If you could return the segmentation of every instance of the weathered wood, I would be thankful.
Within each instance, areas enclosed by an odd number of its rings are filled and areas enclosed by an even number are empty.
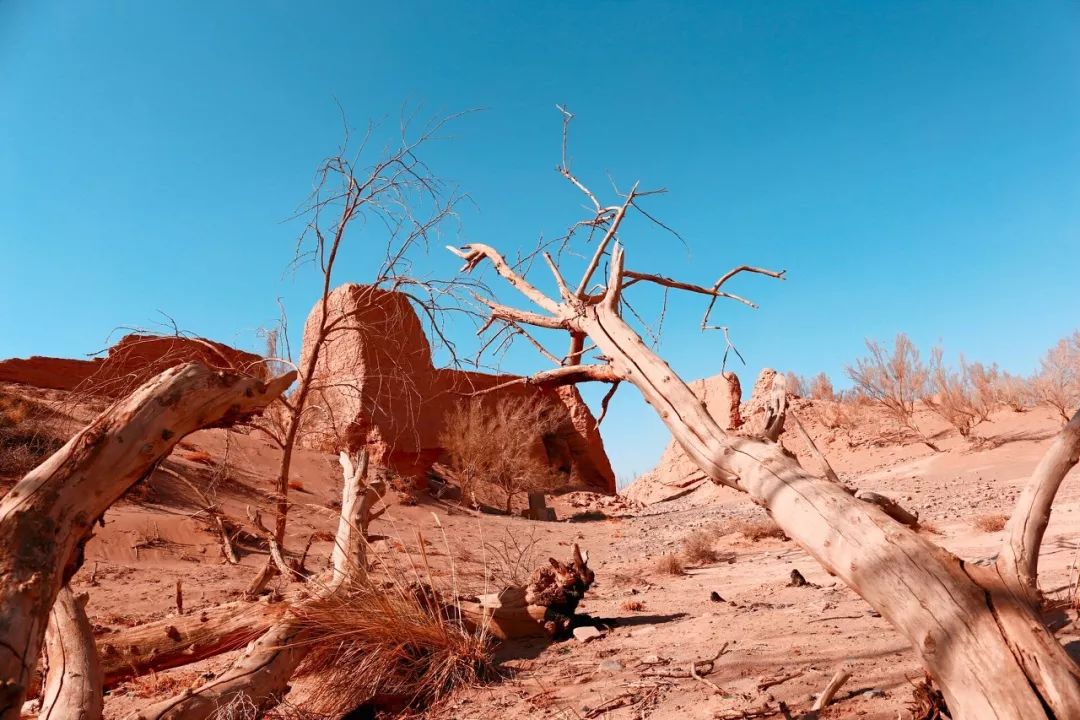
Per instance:
[[[1042,602],[1038,585],[1038,563],[1041,544],[1051,514],[1053,502],[1064,478],[1080,459],[1080,411],[1078,411],[1059,433],[1033,473],[1019,499],[1006,528],[1006,537],[997,561],[998,572],[1013,592],[1024,597],[1036,607]]]
[[[91,627],[83,608],[88,596],[76,597],[66,584],[58,594],[50,614],[45,640],[48,671],[43,692],[39,720],[99,720],[103,711],[103,675],[92,636]]]
[[[154,704],[131,716],[128,720],[205,720],[241,697],[261,713],[279,704],[289,690],[289,680],[310,649],[311,630],[296,613],[289,611],[264,634],[252,643],[227,672],[198,688]],[[332,558],[333,567],[325,578],[325,584],[315,580],[310,581],[311,590],[317,600],[328,597],[356,574],[366,571],[366,558],[349,555],[361,551],[371,504],[380,496],[374,488],[362,484],[367,458],[361,457],[360,467],[354,469],[348,455],[342,455],[344,482],[342,493],[342,505]],[[354,538],[354,534],[360,534],[359,544]]]
[[[19,716],[29,678],[38,658],[49,613],[60,588],[82,563],[82,549],[94,524],[114,501],[150,471],[186,435],[200,428],[229,425],[259,412],[293,382],[294,372],[264,383],[256,378],[212,371],[194,363],[168,369],[101,414],[88,426],[16,484],[0,502],[0,575],[0,706],[0,720],[13,720]]]
[[[879,493],[867,490],[860,490],[855,493],[855,497],[860,500],[878,506],[888,515],[895,520],[909,527],[918,528],[919,513],[910,511],[903,507],[893,499]]]
[[[98,636],[97,645],[104,672],[105,687],[113,687],[131,677],[181,666],[243,647],[264,633],[284,616],[288,603],[236,601],[190,612],[182,617],[171,617]]]

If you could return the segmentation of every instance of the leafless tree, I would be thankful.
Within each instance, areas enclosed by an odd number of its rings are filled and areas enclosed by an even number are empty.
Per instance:
[[[997,366],[984,366],[979,363],[968,363],[961,356],[959,369],[949,368],[944,362],[942,348],[935,348],[931,355],[929,384],[932,392],[926,399],[927,405],[937,414],[952,425],[963,438],[971,438],[974,428],[988,419],[996,404],[995,386],[998,376]]]
[[[294,453],[309,416],[321,409],[309,401],[318,389],[314,380],[324,348],[335,334],[355,330],[350,317],[332,312],[331,301],[339,261],[349,243],[381,249],[382,260],[368,284],[405,293],[436,336],[445,340],[440,313],[456,285],[413,275],[414,255],[427,250],[430,241],[454,215],[459,194],[434,175],[419,154],[454,117],[433,120],[415,134],[408,122],[402,122],[398,141],[380,152],[371,148],[377,127],[371,125],[356,150],[352,148],[347,125],[345,139],[337,152],[323,161],[316,173],[312,195],[295,217],[304,221],[291,266],[298,270],[312,265],[320,279],[320,297],[305,330],[306,355],[302,359],[296,387],[280,401],[280,407],[270,409],[259,427],[282,451],[275,484],[276,502],[273,534],[278,545],[284,548],[289,506],[290,475]],[[293,365],[288,343],[287,317],[282,311],[281,328],[268,332],[267,345],[286,351],[270,363]],[[275,573],[275,565],[270,558],[249,587],[249,594],[258,592]]]
[[[562,363],[527,380],[535,384],[620,381],[637,387],[685,450],[711,480],[746,494],[769,511],[784,532],[862,596],[910,641],[945,694],[952,717],[961,720],[992,718],[1016,720],[1080,718],[1080,670],[1049,631],[1038,613],[1037,568],[1039,549],[1054,497],[1065,474],[1076,464],[1080,439],[1080,415],[1076,416],[1053,443],[1018,502],[996,565],[992,569],[966,564],[889,515],[881,506],[855,498],[843,484],[807,472],[777,442],[785,411],[782,381],[774,384],[780,391],[762,437],[741,437],[726,433],[681,378],[644,343],[639,333],[623,319],[629,288],[645,282],[707,296],[710,311],[717,297],[728,297],[723,284],[744,271],[780,278],[781,273],[740,265],[709,286],[690,283],[627,268],[624,224],[644,195],[635,184],[617,203],[606,204],[566,166],[565,153],[560,172],[582,192],[591,206],[590,216],[578,226],[596,229],[598,238],[578,283],[569,284],[560,265],[550,253],[542,253],[558,296],[549,295],[493,247],[481,243],[450,249],[463,260],[468,273],[487,263],[512,288],[535,307],[526,310],[489,297],[479,297],[493,322],[570,333],[570,351]],[[911,368],[911,344],[901,340],[894,367],[879,349],[865,369],[880,397],[897,402],[898,412],[910,414],[926,377],[921,365]],[[593,279],[606,264],[606,282]],[[596,356],[588,356],[587,340],[595,346]]]

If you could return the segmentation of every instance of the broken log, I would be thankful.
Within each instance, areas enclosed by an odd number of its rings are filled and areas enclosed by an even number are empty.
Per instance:
[[[103,667],[105,688],[112,687],[132,677],[177,667],[241,648],[263,634],[285,614],[287,603],[237,601],[199,610],[192,610],[182,617],[170,617],[99,636],[96,643]]]
[[[0,555],[0,682],[0,720],[18,719],[30,677],[38,660],[49,614],[58,592],[82,563],[82,550],[94,524],[113,503],[142,478],[186,435],[201,428],[227,426],[260,412],[293,382],[294,372],[264,383],[253,377],[212,371],[198,364],[186,364],[166,370],[99,415],[94,421],[15,485],[0,501],[0,546],[8,550]]]
[[[39,720],[100,720],[103,710],[103,681],[102,670],[94,645],[91,628],[84,609],[88,596],[75,596],[66,584],[60,591],[51,610],[45,640],[48,671],[43,691],[41,709],[38,715]]]

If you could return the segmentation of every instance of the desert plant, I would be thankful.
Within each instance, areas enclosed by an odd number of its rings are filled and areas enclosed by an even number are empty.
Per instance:
[[[1036,402],[1035,392],[1032,381],[1026,378],[1002,371],[998,375],[994,387],[994,394],[998,403],[1016,412],[1024,412],[1031,408]]]
[[[930,384],[934,394],[926,398],[927,405],[937,414],[952,425],[963,438],[970,438],[975,427],[988,419],[996,403],[996,386],[999,370],[993,365],[986,367],[979,363],[967,363],[961,356],[959,370],[950,369],[943,363],[943,351],[939,348],[934,348],[931,359]]]
[[[542,442],[564,434],[564,413],[555,400],[542,396],[522,396],[492,398],[476,397],[461,401],[447,414],[440,441],[449,456],[449,469],[460,487],[463,501],[470,502],[479,494],[494,490],[501,498],[503,508],[510,514],[516,498],[531,490],[553,488],[563,481],[560,474],[549,465]]]
[[[522,536],[512,531],[509,526],[505,527],[505,536],[497,542],[486,542],[484,546],[488,573],[492,580],[503,586],[526,586],[534,570],[539,564],[542,552],[538,545],[535,525],[531,525],[527,535]],[[459,558],[465,561],[468,557],[459,553]]]
[[[1046,353],[1041,362],[1040,371],[1034,380],[1034,391],[1040,402],[1054,408],[1067,423],[1071,416],[1070,411],[1074,411],[1080,404],[1080,331],[1076,331],[1071,336],[1062,339]]]
[[[431,706],[456,687],[476,683],[493,673],[492,643],[484,628],[469,626],[450,603],[444,603],[439,593],[426,584],[408,580],[405,574],[394,570],[390,578],[353,582],[348,588],[302,607],[301,620],[313,635],[310,649],[297,674],[309,677],[318,691],[312,695],[308,709],[321,713],[345,713],[378,696],[390,696],[416,706]]]
[[[787,539],[785,532],[770,518],[733,519],[728,526],[728,532],[735,531],[751,542],[756,542],[766,539]]]
[[[714,546],[715,542],[715,534],[704,529],[700,529],[692,532],[681,540],[682,553],[688,562],[698,564],[704,564],[714,562],[719,558]]]
[[[679,557],[673,554],[665,554],[658,557],[654,564],[655,571],[662,574],[673,575],[684,575],[684,567],[682,562]]]
[[[823,371],[812,379],[809,384],[809,389],[810,397],[815,400],[822,400],[831,401],[836,399],[836,395],[830,379]]]
[[[859,390],[884,408],[900,429],[915,433],[926,446],[936,451],[937,447],[921,430],[915,421],[916,402],[924,395],[929,374],[919,355],[919,351],[905,333],[899,333],[895,338],[893,351],[890,355],[878,342],[867,339],[866,345],[870,353],[868,357],[857,359],[855,365],[847,367],[846,372]]]
[[[1008,517],[1001,513],[991,513],[981,515],[975,518],[973,522],[976,527],[983,532],[990,533],[994,533],[999,532],[1004,529],[1008,521]]]
[[[805,396],[809,385],[805,378],[792,371],[786,372],[786,389],[789,394],[799,397]]]

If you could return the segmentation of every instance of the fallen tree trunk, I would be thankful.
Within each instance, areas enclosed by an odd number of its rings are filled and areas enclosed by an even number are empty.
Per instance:
[[[104,687],[112,687],[131,677],[181,666],[244,647],[279,621],[286,611],[287,603],[277,603],[236,601],[128,628],[97,638],[97,646],[104,672]]]
[[[0,720],[18,719],[30,677],[39,656],[48,616],[59,591],[81,564],[82,549],[96,520],[126,491],[148,473],[185,435],[202,428],[229,425],[261,411],[293,382],[294,372],[264,383],[255,378],[211,371],[195,363],[168,369],[98,416],[92,423],[21,480],[0,502],[0,559],[0,609]]]
[[[195,689],[154,704],[131,716],[130,720],[203,720],[239,701],[259,714],[277,705],[289,691],[289,680],[310,649],[311,629],[291,607],[276,624],[250,645],[230,669],[217,678]],[[344,477],[341,509],[332,557],[332,568],[323,585],[314,580],[309,600],[320,600],[332,595],[350,579],[367,573],[363,542],[372,505],[381,495],[377,486],[366,484],[367,458],[363,453],[355,466],[346,453],[340,457]],[[298,598],[296,602],[302,606],[305,601]]]
[[[66,584],[59,593],[51,611],[45,640],[48,671],[43,692],[41,709],[38,715],[39,720],[100,720],[103,710],[103,694],[102,671],[94,645],[90,624],[83,609],[87,596],[76,597]]]
[[[969,565],[895,520],[878,507],[854,498],[841,484],[812,475],[770,438],[758,439],[728,436],[682,379],[644,343],[638,333],[620,317],[624,253],[617,241],[611,252],[611,269],[606,288],[600,296],[570,291],[552,259],[545,254],[563,301],[552,300],[521,276],[492,247],[474,244],[454,252],[465,260],[465,271],[487,258],[503,278],[548,314],[523,311],[485,299],[493,319],[588,335],[605,364],[583,367],[576,374],[608,382],[611,374],[636,386],[689,456],[715,482],[740,491],[765,508],[788,536],[859,594],[909,640],[942,690],[954,720],[1065,720],[1080,717],[1080,670],[1058,643],[1022,592],[1010,588],[1010,578]],[[1066,433],[1055,449],[1065,460],[1051,462],[1052,468],[1027,503],[1030,515],[1048,514],[1049,504],[1080,443],[1080,433]],[[579,287],[587,285],[618,226],[617,218],[605,220],[608,226]],[[1024,537],[1023,546],[1037,556],[1035,544],[1041,532],[1021,532],[1014,526],[1015,535]],[[772,408],[768,434],[783,426],[784,405]],[[635,191],[631,189],[623,208],[634,202]],[[738,269],[716,282],[715,290]],[[1018,565],[1033,568],[1031,560]]]

